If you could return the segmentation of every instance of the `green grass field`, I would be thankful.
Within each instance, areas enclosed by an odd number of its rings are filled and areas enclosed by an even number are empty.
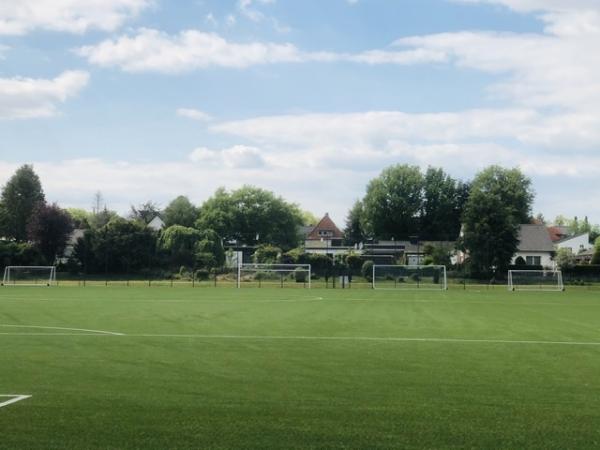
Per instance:
[[[10,288],[0,288],[0,394],[27,394],[33,397],[0,408],[0,449],[81,449],[320,448],[592,449],[600,447],[600,297],[597,292],[571,290],[565,293],[512,293],[501,290],[430,292],[403,292],[360,290],[135,288],[113,287]]]

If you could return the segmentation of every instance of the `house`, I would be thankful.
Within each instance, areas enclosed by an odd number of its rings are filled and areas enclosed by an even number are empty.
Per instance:
[[[591,264],[595,251],[593,247],[592,248],[585,250],[582,251],[578,253],[574,254],[575,263],[579,265],[584,265]]]
[[[590,236],[588,232],[572,236],[568,236],[554,242],[556,250],[565,248],[570,250],[573,255],[577,255],[578,254],[586,251],[592,249],[593,245],[590,245]]]
[[[304,247],[306,253],[319,254],[325,254],[331,256],[343,254],[347,254],[350,250],[354,250],[354,247],[343,246],[344,237],[343,233],[337,226],[330,217],[327,212],[324,217],[313,227],[304,229],[305,237],[305,243]]]
[[[155,216],[148,224],[147,226],[151,229],[158,232],[164,229],[165,225],[164,221],[159,217],[161,216]]]
[[[422,264],[426,255],[425,251],[429,246],[447,248],[450,253],[454,252],[455,242],[447,241],[427,241],[385,240],[372,240],[366,242],[362,247],[362,254],[367,258],[372,259],[378,263],[383,264],[394,264],[399,260],[404,259],[406,265],[417,265]]]
[[[552,241],[548,230],[545,225],[537,224],[521,224],[519,231],[519,240],[518,249],[512,260],[512,264],[516,265],[517,259],[522,258],[528,266],[540,266],[552,268],[556,266],[553,260],[555,252],[555,247]]]

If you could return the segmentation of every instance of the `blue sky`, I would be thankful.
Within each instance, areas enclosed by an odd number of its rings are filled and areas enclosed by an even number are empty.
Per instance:
[[[50,199],[66,206],[90,207],[94,192],[102,191],[109,207],[125,212],[130,205],[152,200],[162,205],[181,193],[200,204],[219,186],[234,188],[246,183],[271,189],[320,216],[328,210],[341,225],[354,200],[363,195],[366,183],[390,163],[442,166],[455,177],[468,179],[484,166],[495,163],[521,167],[534,181],[537,194],[535,209],[551,219],[558,214],[585,216],[600,222],[600,205],[595,201],[600,162],[600,6],[596,0],[239,0],[23,0],[19,2],[0,0],[0,183],[4,183],[19,164],[34,163]]]

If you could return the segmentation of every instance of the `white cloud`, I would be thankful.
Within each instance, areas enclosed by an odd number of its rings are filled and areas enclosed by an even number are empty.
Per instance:
[[[194,120],[206,122],[212,120],[212,117],[207,113],[196,109],[190,108],[180,108],[176,111],[179,116]]]
[[[361,147],[367,144],[373,144],[384,141],[395,140],[426,142],[445,142],[456,143],[475,139],[486,140],[509,137],[525,140],[540,117],[535,111],[524,109],[491,110],[474,110],[452,113],[411,114],[395,111],[373,111],[361,113],[288,115],[260,117],[252,119],[220,123],[213,126],[212,130],[221,133],[225,133],[260,143],[271,143],[277,145],[292,145],[300,147],[336,144],[345,148]]]
[[[266,166],[266,162],[258,148],[242,145],[237,145],[232,147],[220,150],[209,149],[202,147],[196,149],[189,155],[189,159],[193,162],[207,166],[222,167],[232,169],[258,169]]]
[[[600,143],[600,130],[589,136],[578,136],[578,119],[572,125],[563,116],[548,118],[532,110],[507,109],[503,110],[473,110],[453,113],[413,114],[390,111],[378,111],[348,114],[312,114],[263,117],[217,124],[211,127],[212,132],[227,134],[259,145],[266,159],[282,169],[295,170],[302,167],[327,171],[330,167],[345,168],[356,172],[377,170],[389,164],[405,162],[426,166],[431,165],[443,167],[460,176],[470,176],[477,170],[491,164],[522,167],[529,174],[541,175],[600,176],[600,157],[584,152],[575,157],[564,152],[566,142],[583,144],[588,141]],[[591,124],[590,129],[599,130],[600,121],[595,119],[595,128]]]
[[[107,67],[117,67],[130,72],[152,71],[166,73],[175,73],[218,66],[233,68],[244,68],[252,65],[273,63],[298,62],[303,60],[303,54],[292,44],[256,43],[231,43],[216,34],[192,30],[183,31],[176,35],[171,35],[152,29],[141,29],[133,36],[122,36],[112,40],[106,40],[94,46],[81,47],[76,53],[87,58],[91,64]]]
[[[394,64],[405,65],[432,62],[448,62],[450,57],[445,49],[418,48],[396,51],[392,49],[367,51],[356,53],[304,52],[291,43],[252,42],[246,43],[232,43],[215,33],[208,33],[197,30],[185,30],[175,35],[171,35],[157,30],[142,28],[132,35],[123,35],[114,39],[108,39],[98,44],[79,48],[75,53],[87,58],[90,63],[105,67],[118,67],[127,72],[149,72],[176,73],[213,67],[242,68],[264,64],[322,62],[343,62],[375,65],[380,64]]]
[[[2,0],[0,4],[0,35],[21,35],[37,29],[41,29],[74,33],[82,33],[92,29],[112,31],[118,28],[127,20],[135,16],[150,5],[152,0]]]
[[[57,105],[80,92],[87,85],[89,78],[89,73],[80,71],[65,71],[54,79],[12,78],[0,78],[0,119],[24,119],[57,115]]]

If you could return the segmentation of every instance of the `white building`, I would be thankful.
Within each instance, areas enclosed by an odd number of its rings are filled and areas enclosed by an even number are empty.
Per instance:
[[[519,230],[519,243],[517,253],[514,255],[511,263],[515,266],[517,259],[522,258],[528,266],[541,266],[550,268],[554,268],[555,264],[553,259],[555,254],[555,248],[548,231],[545,225],[531,224],[522,224]]]
[[[158,216],[157,216],[148,223],[148,227],[154,231],[158,231],[162,230],[165,226],[165,224],[163,220]]]
[[[560,240],[554,242],[556,249],[569,249],[573,255],[577,255],[581,253],[586,252],[594,247],[590,244],[590,238],[589,233],[583,233],[578,235],[566,237]]]

